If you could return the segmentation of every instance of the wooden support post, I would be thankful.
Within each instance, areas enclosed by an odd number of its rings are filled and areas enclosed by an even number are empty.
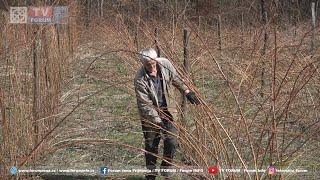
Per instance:
[[[222,48],[222,39],[221,35],[222,37],[221,28],[221,17],[219,14],[218,19],[218,29],[219,43],[219,49],[221,52]]]
[[[315,10],[316,6],[315,2],[312,2],[311,4],[312,20],[312,31],[311,42],[311,46],[310,53],[313,57],[314,54],[315,44],[315,37],[316,21],[316,12]]]
[[[104,4],[104,0],[101,0],[100,8],[101,6],[100,11],[100,15],[102,19],[104,15],[104,10],[103,12],[104,8],[103,9]]]
[[[189,52],[188,48],[189,44],[189,34],[187,30],[185,28],[184,31],[184,67],[187,74],[189,70]]]
[[[188,74],[189,68],[189,54],[188,50],[189,38],[189,34],[187,30],[188,29],[184,29],[184,36],[183,40],[184,50],[184,70],[186,74]],[[183,95],[181,110],[182,108],[182,120],[185,124],[186,122],[185,118],[186,108],[186,97]]]
[[[200,37],[201,29],[201,16],[199,16],[198,19],[198,34]]]
[[[0,105],[1,123],[2,129],[1,131],[2,139],[0,142],[2,148],[1,155],[3,157],[5,157],[6,152],[3,150],[10,150],[9,146],[8,146],[10,134],[9,133],[9,128],[10,116],[6,115],[5,98],[9,98],[6,95],[5,87],[0,87]],[[0,29],[4,54],[3,53],[4,61],[3,65],[7,64],[5,69],[7,69],[3,71],[7,74],[9,62],[9,58],[10,58],[8,37],[6,35],[5,31],[4,26],[0,28]],[[2,171],[4,171],[4,166],[3,166],[1,167],[0,168],[0,174],[6,174]]]
[[[177,21],[177,0],[175,0],[174,3],[174,7],[172,13],[172,42],[171,40],[172,44],[172,48],[171,48],[173,55],[175,51],[175,41],[176,31],[175,33],[177,24],[176,19]]]
[[[39,67],[38,51],[39,47],[39,35],[35,30],[34,35],[36,40],[34,41],[33,46],[32,52],[33,54],[33,117],[34,125],[33,123],[34,137],[34,143],[35,147],[38,143],[39,137],[39,129],[38,120],[40,116],[39,117],[40,101],[40,86]]]
[[[87,27],[88,27],[90,22],[91,16],[91,9],[90,11],[91,7],[91,0],[87,0],[86,2],[87,8],[86,6],[87,10],[86,8],[87,12],[86,15],[87,15],[85,24],[86,26]]]
[[[145,4],[146,2],[146,17],[148,21],[150,19],[149,15],[150,17],[149,8],[149,0],[146,0]]]
[[[183,31],[184,35],[183,39],[184,61],[184,70],[187,75],[189,68],[189,57],[188,46],[189,34],[187,30],[185,28]],[[187,107],[186,102],[187,100],[184,94],[183,93],[182,98],[181,111],[182,109],[181,118],[181,123],[186,127],[188,127],[188,124],[186,118],[186,113]],[[190,158],[186,155],[182,155],[181,160],[183,163],[188,164],[190,163]],[[184,138],[187,136],[185,132],[183,131],[182,130],[180,135],[183,139]],[[181,145],[182,150],[186,150],[190,148],[188,147],[183,144],[181,144],[182,146]]]
[[[139,0],[138,3],[138,18],[135,30],[134,32],[135,32],[134,40],[136,47],[137,51],[139,51],[139,30],[141,18],[141,0]]]
[[[262,59],[261,77],[261,89],[260,93],[261,97],[264,97],[264,93],[265,79],[265,57],[267,45],[268,38],[267,29],[267,12],[265,10],[265,4],[264,0],[262,0],[260,1],[261,5],[261,9],[262,21],[264,28],[264,37],[263,48],[261,53]]]
[[[154,33],[155,37],[155,43],[158,57],[160,57],[160,53],[159,42],[159,35],[158,28],[155,28],[155,33],[154,31],[155,35]]]

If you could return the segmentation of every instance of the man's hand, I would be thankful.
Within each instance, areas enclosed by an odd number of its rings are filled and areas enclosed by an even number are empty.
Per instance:
[[[198,105],[200,104],[200,101],[193,91],[191,91],[187,93],[186,95],[187,99],[191,102],[190,103]]]
[[[155,124],[161,127],[162,129],[164,127],[164,123],[161,118],[155,118]]]

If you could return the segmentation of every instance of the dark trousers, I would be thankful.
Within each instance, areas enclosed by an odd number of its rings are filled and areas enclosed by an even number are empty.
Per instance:
[[[167,119],[162,119],[164,123],[164,125],[163,129],[157,127],[149,123],[145,122],[142,123],[142,129],[144,134],[145,142],[145,149],[146,151],[145,156],[147,169],[148,169],[152,170],[156,168],[157,157],[154,155],[158,155],[158,149],[159,143],[161,139],[161,132],[162,132],[164,139],[163,162],[162,160],[161,166],[164,168],[171,166],[171,163],[173,159],[176,149],[177,145],[177,141],[175,135],[177,135],[177,130],[175,126],[173,125],[172,120],[171,118],[165,118]],[[155,179],[156,174],[152,174],[147,175],[145,179]]]

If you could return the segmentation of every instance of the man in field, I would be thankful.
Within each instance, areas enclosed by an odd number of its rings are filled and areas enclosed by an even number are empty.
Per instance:
[[[177,130],[173,122],[173,121],[177,119],[177,112],[176,103],[179,96],[175,96],[173,86],[179,89],[181,93],[183,93],[192,104],[200,104],[199,100],[196,96],[194,92],[190,91],[187,87],[181,80],[176,71],[176,70],[168,59],[161,57],[157,57],[156,51],[151,48],[142,50],[139,54],[139,58],[143,65],[138,71],[135,77],[134,82],[138,108],[142,123],[142,128],[145,140],[145,146],[146,154],[145,152],[146,165],[149,170],[152,170],[156,168],[156,164],[158,151],[158,147],[161,137],[161,131],[163,134],[164,145],[163,158],[161,165],[162,170],[170,168],[177,144],[176,136],[177,134]],[[155,179],[156,173],[151,173],[146,176],[146,179]]]

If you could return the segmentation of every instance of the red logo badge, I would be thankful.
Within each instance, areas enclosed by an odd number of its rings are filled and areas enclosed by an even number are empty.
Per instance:
[[[218,166],[212,166],[208,167],[208,173],[211,174],[216,174],[220,171],[219,170]]]

